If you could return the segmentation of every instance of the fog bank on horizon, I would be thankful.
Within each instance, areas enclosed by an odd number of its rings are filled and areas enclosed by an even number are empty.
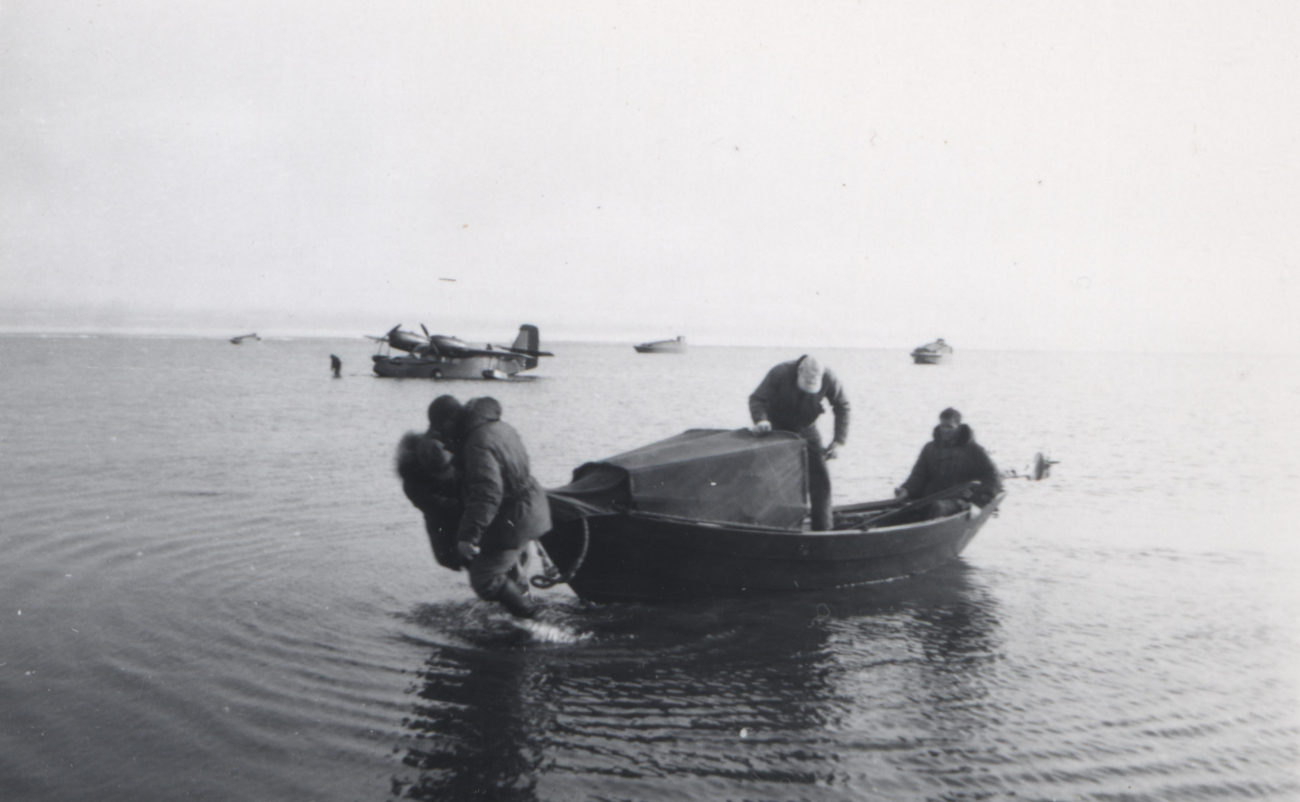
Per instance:
[[[1300,58],[1300,4],[1169,6],[1149,0],[1097,6],[937,3],[921,6],[839,0],[818,4],[561,1],[533,7],[502,3],[196,2],[181,4],[29,0],[0,8],[0,330],[380,334],[396,324],[494,341],[531,322],[549,339],[636,341],[682,335],[697,343],[909,347],[943,336],[959,348],[1290,353],[1300,349],[1300,225]]]

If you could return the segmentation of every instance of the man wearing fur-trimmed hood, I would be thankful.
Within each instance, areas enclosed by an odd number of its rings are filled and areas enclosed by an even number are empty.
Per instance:
[[[971,492],[970,502],[983,507],[1001,491],[1001,482],[996,466],[981,445],[975,442],[972,429],[961,421],[961,414],[953,408],[947,408],[940,413],[940,422],[933,432],[933,439],[923,447],[909,477],[895,492],[898,497],[904,499],[919,499],[973,480],[979,481],[980,485]],[[958,512],[962,505],[956,498],[936,502],[936,509],[930,511],[930,517]]]
[[[550,509],[544,490],[531,474],[528,454],[517,431],[501,419],[501,404],[490,396],[468,400],[461,412],[457,428],[458,459],[461,467],[464,507],[457,534],[458,552],[469,565],[471,586],[482,599],[502,602],[517,617],[532,618],[534,610],[518,572],[521,555],[529,544],[551,528]]]
[[[441,395],[429,405],[427,413],[429,424],[427,432],[407,432],[399,442],[396,458],[397,471],[402,480],[405,495],[424,514],[426,530],[436,561],[446,568],[459,571],[462,564],[455,544],[461,513],[460,489],[452,455],[447,446],[450,436],[450,426],[460,413],[462,404],[452,395]]]

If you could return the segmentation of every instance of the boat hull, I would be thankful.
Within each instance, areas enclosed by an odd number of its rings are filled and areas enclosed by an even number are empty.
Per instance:
[[[543,537],[543,544],[562,571],[581,555],[581,563],[568,584],[580,598],[598,602],[629,601],[676,601],[829,589],[898,579],[929,571],[957,557],[997,508],[1001,495],[984,508],[928,521],[863,531],[800,532],[761,527],[708,523],[640,514],[601,515],[582,521],[567,521]]]
[[[455,379],[511,379],[520,371],[520,364],[515,360],[480,357],[457,358],[439,357],[389,356],[375,355],[373,370],[377,376],[395,378]]]
[[[949,361],[953,353],[953,348],[941,339],[918,347],[911,351],[911,356],[916,364],[942,364]]]
[[[945,364],[950,358],[950,354],[935,353],[927,352],[913,352],[912,356],[916,364]]]
[[[686,340],[680,337],[674,340],[657,341],[644,343],[638,345],[634,345],[634,349],[639,353],[683,354],[686,350]]]

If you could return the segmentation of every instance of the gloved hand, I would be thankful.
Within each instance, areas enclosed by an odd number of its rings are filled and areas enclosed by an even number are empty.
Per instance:
[[[844,444],[837,441],[833,441],[825,448],[824,455],[824,460],[831,460],[837,458],[837,448]]]
[[[761,420],[749,428],[751,432],[756,435],[764,435],[772,431],[772,426],[769,420]]]
[[[467,565],[471,563],[476,557],[480,551],[478,547],[467,541],[462,541],[457,542],[457,551],[463,563]]]

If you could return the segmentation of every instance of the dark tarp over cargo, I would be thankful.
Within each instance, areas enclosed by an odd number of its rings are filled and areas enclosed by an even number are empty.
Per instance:
[[[796,435],[778,431],[758,438],[747,429],[730,430],[697,429],[596,462],[586,463],[576,469],[571,484],[547,491],[556,525],[577,518],[624,512],[643,512],[703,521],[726,522],[798,529],[808,510],[805,442]]]

